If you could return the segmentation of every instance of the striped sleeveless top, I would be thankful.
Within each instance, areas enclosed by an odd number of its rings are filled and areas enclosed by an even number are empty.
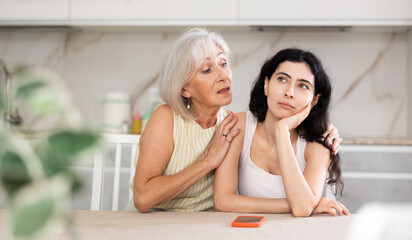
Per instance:
[[[205,157],[209,149],[211,141],[213,137],[217,127],[227,114],[226,110],[220,109],[218,113],[217,120],[215,126],[205,129],[198,125],[196,121],[184,119],[179,115],[173,111],[174,122],[173,127],[173,133],[174,149],[170,160],[165,170],[163,175],[172,175],[178,173],[187,167],[199,161]],[[198,181],[183,192],[174,198],[153,208],[154,210],[175,211],[195,212],[198,211],[213,211],[213,189],[214,171],[212,171]]]

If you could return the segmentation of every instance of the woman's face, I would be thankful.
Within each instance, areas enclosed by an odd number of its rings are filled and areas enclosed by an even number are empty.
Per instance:
[[[228,64],[228,60],[226,56],[220,48],[216,48],[213,55],[205,59],[203,63],[199,66],[195,75],[184,87],[182,90],[182,96],[190,99],[192,106],[209,108],[214,107],[219,107],[230,104],[232,99],[232,71]]]
[[[268,103],[268,113],[273,114],[276,118],[280,119],[292,116],[300,111],[308,104],[316,105],[318,99],[320,95],[314,97],[315,87],[315,79],[309,67],[306,63],[298,63],[287,61],[280,63],[270,80],[266,79],[264,88]]]

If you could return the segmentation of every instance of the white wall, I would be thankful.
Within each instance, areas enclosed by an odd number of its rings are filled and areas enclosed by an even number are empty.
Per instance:
[[[334,88],[331,112],[331,120],[339,129],[340,133],[344,138],[353,137],[406,137],[408,123],[412,119],[407,110],[411,108],[411,100],[407,98],[408,88],[411,89],[408,79],[411,62],[408,58],[408,51],[411,45],[411,34],[404,31],[399,33],[366,31],[343,31],[305,28],[292,30],[271,28],[262,32],[244,27],[235,29],[225,28],[219,29],[232,49],[231,64],[234,74],[234,100],[227,108],[236,111],[246,111],[248,103],[250,87],[258,72],[263,61],[285,47],[297,47],[313,51],[321,58],[332,79]],[[146,83],[155,79],[164,56],[172,43],[177,38],[184,28],[164,28],[160,30],[147,28],[142,30],[127,30],[123,31],[105,30],[66,31],[44,30],[17,31],[12,29],[0,31],[0,57],[10,61],[21,61],[45,66],[57,72],[67,81],[78,104],[86,116],[96,123],[101,123],[102,113],[99,101],[106,92],[115,91],[123,91],[135,95]],[[136,103],[136,108],[143,115],[149,108],[149,96],[145,92]]]

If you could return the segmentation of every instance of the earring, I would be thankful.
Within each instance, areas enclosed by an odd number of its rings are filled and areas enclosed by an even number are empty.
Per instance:
[[[187,98],[187,108],[189,111],[191,107],[190,106],[190,98]]]

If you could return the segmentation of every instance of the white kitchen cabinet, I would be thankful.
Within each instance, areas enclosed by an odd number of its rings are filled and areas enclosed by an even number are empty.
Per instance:
[[[53,21],[67,21],[69,18],[69,1],[67,0],[4,0],[0,0],[0,21],[22,21],[29,24],[32,21],[47,21],[51,25],[53,25]]]
[[[237,17],[237,0],[229,0],[221,1],[215,0],[203,1],[181,0],[153,0],[149,1],[139,0],[71,0],[71,21],[90,21],[94,22],[99,21],[111,22],[109,21],[132,22],[144,25],[153,25],[157,24],[168,25],[178,25],[182,24],[191,25],[194,23],[208,23],[212,22],[219,23],[224,23],[230,21],[235,21]]]
[[[354,25],[363,23],[367,25],[410,25],[412,18],[412,1],[408,0],[394,0],[390,1],[384,0],[315,0],[308,1],[296,0],[283,1],[275,0],[239,0],[239,20],[240,24],[263,25],[325,25],[331,25],[335,24],[340,25],[347,23]]]
[[[412,26],[412,0],[394,0],[390,1],[384,0],[293,0],[286,1],[272,0],[226,0],[222,1],[216,0],[202,1],[182,0],[37,0],[0,0],[0,26],[38,25],[55,26],[61,25],[76,26],[157,26],[204,25],[235,26],[354,26],[358,25],[369,26]]]
[[[341,169],[345,184],[343,198],[339,199],[352,213],[356,213],[359,208],[365,204],[371,202],[412,202],[412,145],[349,145],[343,144],[340,149],[341,159]]]

